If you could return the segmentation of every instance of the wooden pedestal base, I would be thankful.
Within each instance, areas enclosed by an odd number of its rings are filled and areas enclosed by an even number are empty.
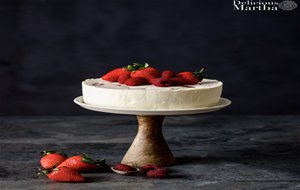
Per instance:
[[[124,157],[121,163],[133,166],[139,167],[143,166],[147,164],[153,164],[163,166],[167,166],[175,163],[175,159],[172,154],[163,136],[162,131],[162,124],[165,116],[147,116],[137,115],[138,123],[138,132],[133,142]]]

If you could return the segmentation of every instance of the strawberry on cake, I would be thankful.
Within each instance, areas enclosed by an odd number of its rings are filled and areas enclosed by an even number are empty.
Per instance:
[[[92,79],[88,79],[82,82],[83,99],[86,104],[97,105],[97,106],[134,109],[188,109],[213,106],[217,104],[221,96],[222,90],[222,82],[217,80],[205,79],[203,75],[203,69],[195,72],[188,72],[188,71],[177,73],[170,70],[166,70],[162,72],[155,68],[149,66],[147,63],[143,64],[135,63],[124,67],[115,69],[102,76],[101,78]]]

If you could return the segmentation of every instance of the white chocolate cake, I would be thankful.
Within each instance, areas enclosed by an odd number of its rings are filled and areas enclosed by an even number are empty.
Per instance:
[[[122,85],[116,82],[110,82],[99,78],[97,79],[88,79],[82,82],[83,99],[86,104],[95,105],[103,107],[116,108],[141,109],[180,109],[197,108],[213,106],[217,104],[221,96],[222,90],[222,82],[220,81],[208,79],[204,79],[197,84],[193,85],[163,87],[159,87],[152,85],[130,86]]]

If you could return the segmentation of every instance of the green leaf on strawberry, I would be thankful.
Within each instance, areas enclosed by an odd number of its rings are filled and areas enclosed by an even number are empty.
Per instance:
[[[105,159],[98,160],[94,160],[87,155],[88,154],[82,153],[81,154],[81,158],[82,162],[93,164],[100,165],[104,165],[106,161]]]
[[[140,63],[134,63],[130,65],[129,65],[126,67],[125,68],[130,71],[133,71],[147,68],[148,66],[149,68],[149,64],[147,63],[142,64]]]
[[[202,79],[205,78],[204,73],[204,68],[200,68],[202,69],[197,70],[194,72],[193,73],[198,79]]]
[[[41,154],[41,156],[45,156],[51,154],[59,154],[63,156],[68,156],[66,154],[61,152],[50,150],[44,150],[40,152]]]

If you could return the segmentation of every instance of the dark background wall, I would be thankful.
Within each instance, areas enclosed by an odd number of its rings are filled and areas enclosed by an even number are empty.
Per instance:
[[[168,0],[154,0],[150,1],[134,0],[1,0],[0,4],[0,115],[63,115],[94,114],[75,105],[72,101],[75,97],[81,95],[81,81],[87,78],[98,77],[113,68],[127,65],[133,62],[147,62],[160,69],[172,69],[176,71],[187,70],[193,70],[205,66],[208,76],[222,80],[224,84],[223,96],[233,101],[232,106],[219,112],[223,114],[299,114],[300,76],[300,40],[299,7],[292,11],[262,12],[241,12],[233,11],[232,1],[221,1],[213,0],[209,1],[189,0],[182,1]]]

